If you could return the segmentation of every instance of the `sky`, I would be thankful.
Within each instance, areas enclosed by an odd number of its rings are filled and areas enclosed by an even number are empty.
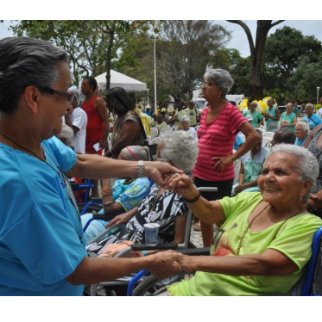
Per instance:
[[[281,29],[284,26],[288,26],[296,29],[301,31],[304,36],[313,36],[322,42],[322,20],[287,20],[277,25],[271,29],[269,34],[274,33],[277,29]],[[222,25],[228,30],[231,31],[232,35],[231,39],[226,45],[227,48],[234,48],[240,51],[241,57],[246,57],[250,55],[250,51],[246,34],[242,28],[238,25],[230,23],[225,20],[215,20],[215,23]],[[10,20],[4,20],[4,22],[0,24],[0,39],[5,38],[3,37],[13,36],[12,32],[7,30],[11,24]],[[251,31],[254,39],[256,31],[256,20],[243,20],[249,27]]]

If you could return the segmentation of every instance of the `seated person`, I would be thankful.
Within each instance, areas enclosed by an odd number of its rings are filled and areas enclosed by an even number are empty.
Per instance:
[[[311,131],[314,127],[322,123],[322,120],[319,115],[315,114],[314,112],[314,108],[313,104],[309,103],[305,105],[305,110],[306,116],[302,119],[308,123]]]
[[[241,158],[241,165],[239,177],[239,182],[233,186],[233,191],[232,195],[236,195],[242,191],[252,192],[255,191],[259,191],[257,184],[257,179],[260,174],[267,152],[270,150],[262,146],[262,139],[254,147],[243,156]],[[262,137],[261,132],[257,131]]]
[[[191,135],[198,141],[197,132],[194,127],[190,127],[190,121],[189,117],[185,117],[187,116],[183,117],[181,121],[181,126],[176,130],[183,130],[190,134]]]
[[[163,117],[162,114],[160,114],[156,116],[156,124],[155,126],[158,130],[158,134],[160,134],[160,131],[163,129],[168,127],[168,124],[165,122]]]
[[[117,216],[107,224],[107,228],[114,224],[126,223],[122,230],[113,235],[111,235],[102,241],[88,246],[88,250],[101,253],[100,249],[104,247],[104,245],[108,245],[102,252],[102,255],[115,255],[115,247],[109,245],[114,243],[119,243],[123,241],[129,241],[135,243],[144,243],[145,240],[144,223],[157,223],[160,225],[158,239],[158,243],[171,242],[182,243],[184,239],[185,227],[185,223],[188,211],[188,207],[181,196],[172,191],[164,189],[156,184],[154,184],[151,189],[149,195],[143,199],[137,207],[137,212],[128,212],[122,215]],[[198,152],[197,144],[193,137],[184,131],[166,132],[160,139],[158,146],[157,155],[157,159],[174,165],[186,173],[193,169]],[[128,243],[122,245],[127,248]]]
[[[271,145],[274,146],[274,145],[283,143],[286,144],[294,144],[296,137],[294,130],[285,128],[278,130],[275,133],[271,142]]]
[[[148,194],[150,184],[150,180],[144,176],[140,178],[128,178],[116,180],[114,186],[112,187],[113,193],[113,202],[105,204],[103,209],[99,213],[103,215],[106,215],[112,218],[121,213],[130,211],[137,206],[142,199]],[[145,161],[149,160],[149,154],[147,148],[139,146],[129,146],[122,149],[118,157],[121,160],[129,160],[136,161],[141,160]],[[106,221],[97,219],[92,221],[84,233],[87,243],[104,230],[106,225]],[[81,216],[82,225],[85,226],[92,217],[92,212]]]
[[[309,124],[305,121],[298,121],[295,127],[295,131],[296,139],[294,145],[303,146],[307,139],[309,134],[310,130]]]
[[[261,174],[258,179],[259,192],[251,193],[243,192],[232,198],[226,197],[217,201],[208,201],[201,196],[192,183],[189,177],[183,175],[173,175],[167,179],[167,187],[182,195],[194,214],[204,222],[221,225],[216,234],[210,252],[212,256],[186,256],[178,261],[184,272],[196,272],[193,278],[169,286],[168,290],[172,296],[272,295],[283,293],[288,293],[299,280],[303,274],[305,266],[311,255],[311,246],[314,233],[322,224],[322,220],[306,210],[305,205],[319,172],[319,166],[315,157],[305,148],[292,145],[275,145],[266,157]]]

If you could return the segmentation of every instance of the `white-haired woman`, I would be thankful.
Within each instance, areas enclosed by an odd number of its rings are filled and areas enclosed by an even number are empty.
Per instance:
[[[76,88],[72,87],[67,92],[74,95],[73,101],[70,105],[69,109],[68,114],[65,115],[65,124],[73,130],[74,136],[72,141],[72,145],[76,153],[85,154],[86,138],[87,115],[85,111],[80,107],[81,103],[81,96],[79,91]]]
[[[260,139],[259,135],[249,122],[248,123],[237,108],[225,99],[226,95],[231,88],[234,82],[232,78],[228,72],[222,69],[214,69],[207,67],[204,77],[204,83],[202,89],[202,95],[210,105],[202,110],[200,121],[200,126],[198,130],[198,144],[199,152],[193,173],[197,187],[217,187],[219,192],[213,193],[205,192],[201,194],[208,200],[214,200],[222,198],[225,196],[230,196],[235,175],[234,170],[234,162],[242,156],[254,146]],[[213,236],[213,226],[200,222],[204,246],[210,246]],[[243,145],[233,154],[233,147],[238,131],[240,131],[245,135],[246,139]]]
[[[184,239],[185,225],[188,209],[187,205],[182,197],[174,192],[163,188],[154,183],[149,194],[138,204],[136,213],[132,211],[117,216],[107,224],[107,228],[116,223],[126,223],[125,227],[119,232],[112,236],[110,236],[98,244],[93,245],[96,253],[99,249],[99,246],[109,245],[103,250],[102,255],[108,255],[113,256],[121,250],[129,245],[128,240],[132,243],[144,243],[145,239],[144,232],[144,223],[157,223],[160,225],[158,239],[158,243],[169,242],[182,243]],[[171,131],[161,136],[157,148],[157,159],[161,161],[170,163],[187,173],[193,169],[198,152],[197,142],[191,135],[184,131]],[[122,244],[115,247],[115,243]]]
[[[309,134],[310,130],[309,124],[305,121],[298,121],[295,127],[295,131],[296,139],[294,145],[301,146],[303,146],[307,139]]]
[[[211,250],[211,256],[187,256],[179,262],[185,272],[197,271],[194,277],[169,287],[171,295],[199,296],[204,295],[269,295],[279,293],[287,293],[297,282],[303,274],[305,266],[311,255],[311,246],[314,233],[322,224],[322,220],[308,212],[305,207],[311,188],[317,177],[319,170],[318,162],[312,154],[304,148],[292,145],[283,144],[274,146],[267,156],[258,180],[260,191],[251,193],[243,192],[234,197],[210,202],[201,197],[189,178],[183,175],[169,178],[169,187],[182,195],[195,215],[209,224],[219,224],[220,228],[214,238]]]
[[[314,108],[313,104],[309,103],[307,103],[305,107],[305,111],[306,115],[304,118],[305,121],[307,121],[311,130],[318,125],[322,123],[322,119],[318,115],[314,113]]]

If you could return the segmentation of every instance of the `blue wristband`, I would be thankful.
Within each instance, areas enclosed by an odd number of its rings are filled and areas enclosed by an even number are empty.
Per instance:
[[[145,250],[143,250],[142,253],[144,256],[147,256],[147,251]]]

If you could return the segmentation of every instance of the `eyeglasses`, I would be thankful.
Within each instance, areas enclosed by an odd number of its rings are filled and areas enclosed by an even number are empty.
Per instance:
[[[204,81],[203,86],[208,87],[209,87],[213,85],[217,85],[214,83],[209,82],[205,82]]]
[[[54,95],[63,99],[69,103],[70,104],[72,104],[75,97],[75,95],[55,90],[51,88],[47,87],[38,87],[41,92],[46,93],[53,95]]]

